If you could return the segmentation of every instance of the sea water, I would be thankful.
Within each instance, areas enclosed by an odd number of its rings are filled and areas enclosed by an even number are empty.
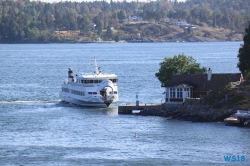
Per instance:
[[[197,123],[175,120],[168,120],[162,117],[127,115],[118,115],[118,104],[135,103],[137,92],[140,103],[161,103],[164,99],[164,90],[155,75],[159,68],[159,63],[166,57],[171,57],[182,53],[188,56],[193,56],[200,65],[212,69],[212,73],[239,73],[237,66],[238,61],[237,57],[241,42],[211,42],[195,43],[131,43],[99,44],[95,43],[87,44],[0,44],[0,51],[0,152],[0,165],[58,165],[62,166],[81,165],[249,165],[250,161],[250,128],[227,126],[223,123]],[[118,77],[119,102],[111,104],[108,108],[85,108],[59,102],[59,93],[62,83],[67,77],[67,71],[69,67],[76,73],[81,72],[94,72],[94,55],[103,73],[115,73]]]

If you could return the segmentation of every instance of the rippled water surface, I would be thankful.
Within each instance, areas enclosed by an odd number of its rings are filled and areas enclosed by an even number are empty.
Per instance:
[[[228,126],[223,123],[196,123],[174,120],[168,120],[162,117],[127,115],[118,115],[117,106],[122,103],[135,103],[135,93],[138,92],[141,103],[160,103],[164,97],[160,83],[154,75],[159,70],[159,64],[164,58],[183,53],[193,57],[203,66],[212,68],[213,73],[234,73],[239,72],[237,65],[237,55],[241,42],[219,42],[217,43],[147,43],[97,44],[17,44],[10,45],[6,44],[0,45],[0,145],[0,165],[61,165],[65,166],[78,165],[248,165],[250,161],[249,143],[250,135],[250,129]],[[119,83],[119,102],[115,103],[104,109],[92,108],[84,108],[68,104],[60,103],[58,99],[61,84],[67,76],[67,68],[71,67],[74,72],[93,72],[93,56],[97,57],[97,61],[103,72],[114,73],[118,75]],[[225,162],[224,155],[244,156],[246,161]]]

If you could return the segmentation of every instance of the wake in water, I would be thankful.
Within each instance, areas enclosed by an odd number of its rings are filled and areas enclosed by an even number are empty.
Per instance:
[[[32,100],[34,101],[30,100],[18,100],[14,101],[0,101],[0,104],[15,104],[22,103],[20,104],[29,103],[60,103],[60,100],[45,101],[39,100]]]
[[[16,100],[14,101],[0,101],[0,106],[7,105],[12,105],[29,106],[27,107],[31,106],[31,107],[35,106],[35,108],[51,108],[55,107],[56,108],[61,107],[65,108],[72,107],[70,108],[75,107],[81,109],[93,110],[97,110],[99,111],[108,113],[113,114],[114,110],[118,110],[116,106],[106,108],[102,108],[88,107],[80,106],[78,105],[65,102],[61,102],[61,100],[26,100]],[[115,114],[117,114],[117,111],[116,112]]]

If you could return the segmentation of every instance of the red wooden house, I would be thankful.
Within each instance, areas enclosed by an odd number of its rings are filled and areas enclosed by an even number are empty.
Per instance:
[[[241,83],[243,80],[241,73],[220,73],[212,74],[212,71],[209,69],[207,74],[189,74],[173,75],[172,77],[172,81],[168,84],[162,86],[166,88],[165,89],[166,98],[166,102],[185,102],[186,97],[191,98],[201,98],[207,95],[209,91],[214,90],[222,90],[227,85],[233,82]]]

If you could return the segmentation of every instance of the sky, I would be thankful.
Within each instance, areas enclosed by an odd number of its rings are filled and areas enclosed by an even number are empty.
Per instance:
[[[52,3],[55,2],[60,2],[63,1],[61,2],[66,1],[79,2],[86,1],[84,2],[89,1],[102,1],[100,0],[32,0],[35,1],[39,1]],[[127,2],[134,1],[138,1],[136,0],[126,0]],[[122,0],[113,0],[113,2],[118,1],[124,1]],[[182,1],[186,1],[184,0],[178,0],[179,2]],[[146,0],[138,0],[141,1],[148,1]],[[105,0],[108,1],[110,0]]]

